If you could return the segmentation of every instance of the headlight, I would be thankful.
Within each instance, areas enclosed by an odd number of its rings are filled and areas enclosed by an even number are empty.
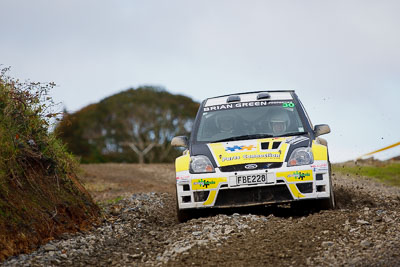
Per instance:
[[[190,168],[191,172],[196,173],[202,173],[215,172],[215,170],[211,162],[208,157],[201,155],[197,156],[192,156],[191,159]]]
[[[296,149],[292,152],[292,153],[288,161],[288,165],[286,166],[295,166],[312,164],[314,160],[313,157],[313,155],[310,148],[306,147],[301,147]]]

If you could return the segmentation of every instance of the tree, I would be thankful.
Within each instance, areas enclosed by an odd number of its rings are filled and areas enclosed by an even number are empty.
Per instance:
[[[180,152],[170,147],[170,140],[177,135],[189,135],[199,104],[188,97],[169,93],[161,88],[157,87],[144,86],[136,89],[129,89],[104,99],[98,103],[90,105],[75,113],[65,115],[57,127],[56,132],[67,144],[72,152],[82,157],[82,162],[104,162],[108,161],[125,162],[171,162]]]

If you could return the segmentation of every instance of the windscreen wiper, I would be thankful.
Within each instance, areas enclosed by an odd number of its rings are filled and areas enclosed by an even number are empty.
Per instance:
[[[291,133],[286,133],[282,135],[274,136],[275,137],[283,137],[292,136],[296,136],[301,135],[308,134],[308,132],[293,132]]]
[[[266,138],[273,137],[273,135],[267,134],[253,134],[251,135],[245,135],[232,137],[224,139],[213,141],[211,142],[214,143],[222,142],[233,141],[244,140],[251,139]]]

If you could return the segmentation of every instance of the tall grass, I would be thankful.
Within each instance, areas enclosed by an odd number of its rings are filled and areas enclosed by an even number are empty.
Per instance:
[[[50,83],[22,82],[12,78],[7,75],[8,69],[2,69],[0,72],[0,187],[4,179],[15,179],[18,183],[18,177],[23,176],[27,169],[33,168],[33,166],[38,165],[45,168],[51,176],[53,174],[57,175],[71,172],[75,168],[76,163],[72,156],[67,153],[64,147],[49,130],[52,121],[57,120],[61,113],[53,112],[55,105],[48,93],[56,84]]]
[[[400,186],[400,163],[388,163],[386,164],[380,164],[376,166],[370,165],[364,165],[360,166],[356,165],[343,165],[337,164],[333,165],[333,171],[341,173],[350,174],[362,177],[370,177],[376,180],[392,186]]]
[[[48,94],[55,85],[51,83],[44,84],[29,82],[21,82],[7,76],[7,69],[1,69],[0,74],[0,261],[7,257],[21,252],[25,253],[63,232],[73,229],[83,229],[100,216],[98,207],[94,204],[90,196],[76,178],[76,171],[78,164],[70,154],[66,152],[65,148],[49,130],[52,121],[56,120],[60,114],[53,111],[55,106]]]

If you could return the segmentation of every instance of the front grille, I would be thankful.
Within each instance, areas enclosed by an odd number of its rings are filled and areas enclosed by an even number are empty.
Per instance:
[[[293,199],[286,185],[273,185],[275,186],[252,187],[246,188],[232,189],[220,190],[215,203],[215,207],[232,206],[242,206],[254,204],[272,203],[276,203],[288,201],[293,200]]]
[[[269,169],[278,168],[282,167],[283,162],[276,162],[272,163],[255,163],[257,164],[257,168],[251,169],[246,169],[245,166],[249,164],[244,164],[232,165],[228,166],[220,167],[220,171],[222,172],[226,172],[245,171],[249,171],[263,169]]]

